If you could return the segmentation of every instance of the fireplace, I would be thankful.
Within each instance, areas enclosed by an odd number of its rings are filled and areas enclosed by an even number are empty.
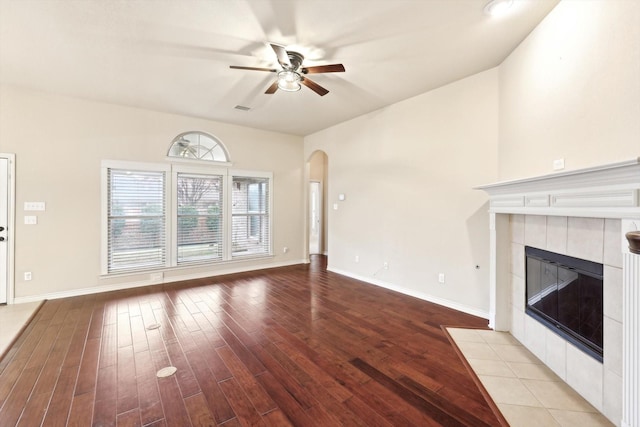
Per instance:
[[[525,282],[525,312],[550,329],[599,361],[603,362],[603,264],[572,257],[528,246],[525,246],[526,265]]]
[[[640,427],[640,299],[640,248],[635,247],[628,236],[640,232],[640,157],[630,160],[575,170],[484,185],[475,188],[488,192],[490,198],[489,221],[490,244],[489,323],[492,328],[510,332],[574,389],[619,427]],[[600,362],[525,313],[526,274],[525,245],[603,264],[603,343],[604,353]]]

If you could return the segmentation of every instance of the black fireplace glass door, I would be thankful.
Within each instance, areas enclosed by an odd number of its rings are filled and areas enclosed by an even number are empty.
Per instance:
[[[579,279],[580,275],[576,272],[561,265],[558,269],[559,284],[558,289],[558,321],[573,331],[579,332],[581,321],[581,303],[580,299],[581,291],[581,282]]]
[[[580,275],[580,335],[602,348],[603,344],[603,315],[602,292],[602,281],[587,275]]]
[[[533,257],[527,257],[527,296],[528,304],[538,310],[538,311],[554,320],[557,320],[558,312],[558,297],[557,293],[558,279],[557,280],[558,270],[556,265],[543,262]]]
[[[593,262],[526,246],[525,251],[526,273],[525,278],[526,300],[526,313],[540,321],[550,329],[564,337],[598,360],[602,362],[603,346],[603,265]]]

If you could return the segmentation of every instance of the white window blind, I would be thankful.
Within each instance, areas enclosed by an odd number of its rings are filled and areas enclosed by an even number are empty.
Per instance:
[[[103,193],[102,200],[104,213],[102,226],[103,246],[101,270],[104,275],[164,269],[179,266],[218,263],[272,255],[272,173],[209,167],[116,161],[103,161],[102,172]]]
[[[223,240],[224,233],[223,210],[223,177],[214,175],[200,175],[177,173],[177,262],[180,263],[222,259],[224,253]]]
[[[108,272],[151,268],[164,266],[166,259],[166,207],[165,192],[166,178],[164,172],[135,171],[127,170],[108,169],[107,175],[108,207],[108,223],[107,262]]]
[[[232,183],[232,257],[252,256],[271,254],[270,229],[270,178],[234,176]]]

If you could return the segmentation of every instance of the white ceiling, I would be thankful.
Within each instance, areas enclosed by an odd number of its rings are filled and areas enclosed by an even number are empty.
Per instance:
[[[483,13],[487,0],[67,0],[0,0],[0,82],[101,101],[209,119],[291,134],[306,135],[498,65],[531,31],[560,0],[515,0],[511,15],[495,18]],[[304,86],[300,92],[267,95],[263,93],[274,80],[274,73],[230,69],[229,65],[270,67],[278,64],[268,42],[281,44],[305,54],[305,65],[343,63],[346,73],[315,74],[310,77],[331,92],[322,98]],[[234,109],[236,105],[251,107],[247,112]]]

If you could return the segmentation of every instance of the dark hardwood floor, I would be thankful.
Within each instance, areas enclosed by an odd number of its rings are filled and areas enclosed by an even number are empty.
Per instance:
[[[281,268],[151,287],[47,301],[0,363],[0,426],[227,426],[496,426],[500,424],[440,325],[486,327],[487,321],[325,271],[325,257],[316,257],[311,265]],[[156,378],[156,372],[165,366],[175,366],[178,372],[167,378]]]

